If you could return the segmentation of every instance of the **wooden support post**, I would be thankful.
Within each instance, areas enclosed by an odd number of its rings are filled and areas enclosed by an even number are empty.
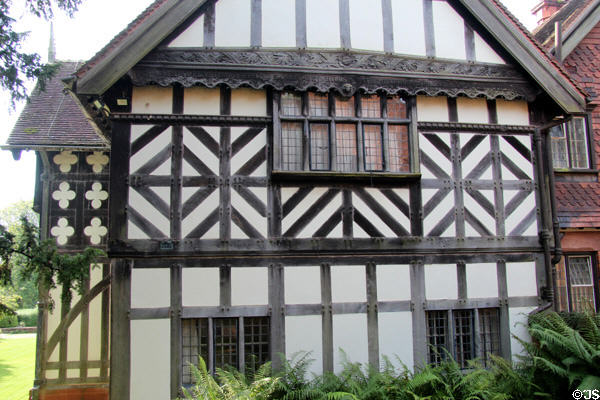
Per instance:
[[[427,329],[426,325],[425,310],[426,299],[425,292],[425,281],[424,266],[422,262],[414,262],[410,264],[411,288],[412,316],[413,340],[413,356],[414,368],[418,369],[426,364],[427,348],[427,342],[426,335]]]
[[[131,277],[132,261],[124,259],[113,260],[111,264],[112,273],[111,296],[111,312],[110,373],[111,377],[110,382],[110,399],[129,400],[130,396],[130,371],[131,367],[130,352],[131,343],[130,330],[130,322],[129,315],[131,303]]]
[[[497,261],[497,270],[498,292],[500,308],[499,306],[500,342],[500,355],[505,359],[510,360],[512,356],[511,347],[511,341],[509,313],[508,294],[507,281],[506,262],[502,261]]]
[[[321,288],[322,310],[322,345],[323,367],[323,372],[333,372],[333,361],[334,357],[333,338],[333,327],[332,304],[331,281],[331,268],[329,264],[321,264]]]
[[[170,323],[171,365],[171,398],[176,400],[180,395],[180,389],[182,385],[182,324],[181,320],[182,312],[182,266],[178,264],[173,264],[170,269]]]
[[[269,290],[269,306],[271,310],[270,328],[271,344],[271,357],[273,369],[276,371],[281,369],[282,365],[280,355],[285,355],[285,307],[284,284],[284,267],[280,264],[271,264],[269,267],[269,280],[268,284]]]
[[[379,342],[378,319],[377,286],[376,264],[372,263],[368,263],[366,266],[366,282],[367,304],[367,317],[368,339],[368,352],[369,364],[374,368],[378,370],[379,368]]]

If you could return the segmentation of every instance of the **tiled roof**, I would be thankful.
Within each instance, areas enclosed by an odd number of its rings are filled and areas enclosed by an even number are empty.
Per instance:
[[[554,44],[555,22],[562,21],[562,31],[565,32],[569,29],[587,7],[591,4],[595,2],[595,0],[569,0],[555,13],[542,24],[535,28],[532,33],[536,40],[537,40],[547,49],[553,48]]]
[[[40,91],[37,87],[32,94],[30,100],[25,106],[7,140],[7,145],[28,147],[33,146],[106,146],[106,142],[97,134],[73,98],[65,92],[62,80],[75,72],[80,63],[74,62],[63,62],[56,74],[47,84],[45,91]]]
[[[556,182],[556,188],[557,210],[561,228],[591,228],[600,226],[600,185],[595,182]]]

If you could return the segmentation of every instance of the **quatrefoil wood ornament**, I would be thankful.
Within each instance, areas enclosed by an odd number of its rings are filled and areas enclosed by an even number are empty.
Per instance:
[[[78,157],[69,151],[63,151],[60,153],[55,155],[53,159],[54,163],[59,166],[59,170],[63,173],[67,173],[71,171],[72,166],[78,162]]]
[[[102,205],[102,201],[108,200],[108,192],[102,189],[102,184],[99,182],[94,182],[91,189],[85,193],[85,198],[91,202],[91,206],[95,209],[99,209]]]
[[[52,198],[57,201],[60,208],[63,209],[67,209],[71,200],[75,199],[76,195],[75,191],[70,190],[70,186],[68,182],[61,182],[59,186],[59,190],[54,191],[52,194]]]
[[[94,173],[101,173],[106,165],[107,165],[109,161],[109,157],[102,152],[93,152],[93,154],[88,155],[86,158],[86,162],[91,166]]]
[[[60,245],[64,245],[68,243],[68,238],[74,234],[74,227],[69,226],[69,222],[66,217],[58,218],[57,225],[51,228],[51,232],[52,236],[56,237],[57,243]]]

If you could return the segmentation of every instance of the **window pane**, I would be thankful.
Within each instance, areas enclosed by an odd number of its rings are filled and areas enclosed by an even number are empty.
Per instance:
[[[500,355],[499,318],[498,309],[490,308],[492,309],[479,309],[479,323],[481,347],[480,356],[484,366],[489,368],[491,359],[490,355]]]
[[[189,364],[198,365],[199,355],[203,358],[208,367],[208,319],[182,319],[182,384],[193,384],[193,378]]]
[[[383,171],[383,144],[381,126],[377,125],[364,125],[364,138],[365,160],[365,170],[370,171]]]
[[[560,263],[556,265],[556,287],[558,298],[558,307],[559,311],[567,311],[569,310],[567,289],[566,274],[564,259],[564,256],[560,262]]]
[[[431,364],[438,364],[446,359],[447,337],[447,326],[448,324],[446,311],[427,311],[427,331],[428,353],[428,362]]]
[[[459,310],[453,312],[454,320],[454,340],[456,356],[456,362],[463,368],[469,367],[466,362],[474,357],[473,351],[474,347],[473,341],[474,339],[473,328],[473,310]]]
[[[355,117],[355,112],[354,97],[347,98],[335,97],[335,109],[337,117]]]
[[[328,124],[310,124],[310,166],[311,170],[330,170],[329,132],[329,128]]]
[[[408,131],[408,127],[403,125],[388,125],[388,136],[389,144],[388,142],[389,158],[389,172],[406,172],[410,171],[409,158]]]
[[[296,116],[301,115],[302,111],[302,103],[301,96],[290,92],[281,94],[281,114],[288,116]]]
[[[281,169],[288,171],[297,171],[303,169],[303,161],[302,140],[303,132],[302,123],[288,122],[283,122],[281,125],[281,154],[282,160]]]
[[[553,164],[554,168],[568,168],[567,146],[564,131],[562,126],[556,126],[551,129],[550,133],[551,133],[552,146]]]
[[[311,92],[309,92],[309,116],[329,116],[328,107],[328,94],[322,94]]]
[[[357,154],[356,131],[356,126],[353,124],[336,124],[336,156],[337,170],[345,172],[352,172],[357,171]]]
[[[381,108],[380,97],[377,95],[363,95],[361,98],[361,109],[363,118],[381,118]]]
[[[593,282],[590,257],[586,256],[580,257],[568,257],[570,287],[571,291],[571,311],[583,312],[588,311],[594,311],[595,305]]]
[[[244,330],[245,356],[246,372],[256,370],[270,359],[269,350],[269,340],[270,336],[269,325],[269,317],[244,317]]]
[[[388,118],[393,119],[407,119],[407,109],[405,100],[398,96],[392,96],[387,98],[387,112]]]
[[[214,346],[215,368],[223,368],[226,366],[230,366],[238,368],[238,351],[237,347],[238,339],[238,318],[219,318],[213,320],[214,326]]]
[[[589,167],[588,159],[587,140],[585,122],[585,118],[573,118],[568,124],[570,157],[571,161],[571,168],[582,169]]]

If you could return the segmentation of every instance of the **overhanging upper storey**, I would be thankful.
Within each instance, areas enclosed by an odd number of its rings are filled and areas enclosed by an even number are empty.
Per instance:
[[[135,85],[170,85],[176,82],[187,87],[197,85],[212,87],[223,84],[233,87],[313,89],[324,91],[332,89],[349,96],[356,91],[459,96],[534,100],[544,92],[565,112],[581,112],[586,99],[580,90],[496,0],[475,1],[465,0],[435,1],[431,0],[381,1],[346,0],[257,0],[249,1],[231,0],[183,1],[158,0],[123,32],[77,72],[75,89],[78,95],[102,95],[127,73]]]

